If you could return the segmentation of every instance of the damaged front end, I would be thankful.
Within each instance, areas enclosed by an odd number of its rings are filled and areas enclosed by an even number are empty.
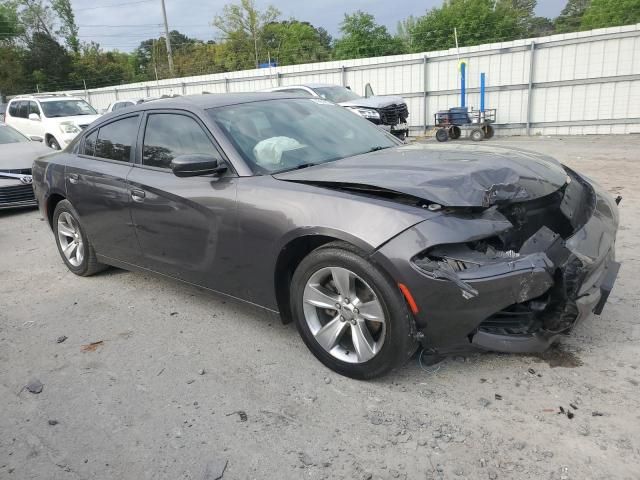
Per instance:
[[[513,352],[544,351],[559,335],[569,332],[576,323],[592,313],[600,314],[616,278],[619,266],[614,257],[615,239],[618,223],[617,200],[567,168],[567,183],[555,192],[534,200],[497,202],[489,208],[444,209],[441,215],[420,223],[382,247],[376,255],[392,262],[391,266],[408,286],[420,308],[415,320],[425,347],[440,349],[466,342],[484,349]],[[416,252],[409,258],[409,268],[401,266],[402,252]]]

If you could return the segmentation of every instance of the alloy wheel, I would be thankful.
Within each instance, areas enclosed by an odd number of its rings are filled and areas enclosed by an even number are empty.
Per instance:
[[[63,212],[58,216],[57,227],[57,231],[58,239],[62,253],[70,264],[75,267],[80,267],[84,258],[84,245],[78,223],[69,212]]]
[[[350,270],[340,267],[324,267],[312,274],[305,287],[303,297],[305,320],[314,338],[323,349],[335,358],[348,363],[365,363],[379,353],[385,341],[386,327],[387,322],[382,304],[373,290],[363,279]]]

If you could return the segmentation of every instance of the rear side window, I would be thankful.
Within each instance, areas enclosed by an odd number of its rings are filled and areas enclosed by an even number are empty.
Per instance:
[[[153,114],[148,117],[144,139],[143,150],[143,164],[145,165],[163,168],[170,168],[171,161],[177,156],[189,154],[198,154],[217,155],[216,149],[200,125],[192,118],[184,115],[174,114]]]
[[[95,145],[98,133],[98,131],[96,130],[91,133],[85,138],[83,150],[83,154],[91,156],[94,156],[95,152]]]
[[[17,117],[18,115],[18,103],[20,102],[12,102],[9,107],[9,115],[13,117]]]
[[[101,158],[125,162],[131,162],[131,153],[137,134],[137,129],[139,117],[135,116],[115,121],[99,128],[97,138],[95,142],[95,151],[94,156]],[[87,141],[85,140],[85,150]]]

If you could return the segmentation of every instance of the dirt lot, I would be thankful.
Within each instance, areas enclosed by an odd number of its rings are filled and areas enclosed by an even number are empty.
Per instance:
[[[555,349],[542,357],[470,353],[422,369],[416,359],[379,381],[360,382],[337,376],[323,367],[305,348],[294,328],[243,305],[230,303],[168,280],[113,269],[91,278],[78,278],[67,271],[56,250],[51,232],[35,210],[0,214],[0,479],[217,479],[262,479],[427,479],[431,478],[508,479],[640,479],[640,295],[637,287],[640,235],[640,136],[627,137],[505,138],[493,142],[546,152],[591,176],[613,193],[623,194],[617,255],[624,265],[604,314],[582,324]],[[45,384],[41,394],[33,394],[21,388],[33,378]],[[574,415],[557,414],[560,407]]]

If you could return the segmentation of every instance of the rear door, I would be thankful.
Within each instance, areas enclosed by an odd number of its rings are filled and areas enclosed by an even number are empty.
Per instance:
[[[145,117],[140,135],[138,156],[139,161],[128,176],[132,196],[131,211],[142,253],[145,267],[186,281],[221,291],[226,291],[224,279],[229,277],[228,272],[236,260],[230,253],[237,244],[236,203],[237,176],[230,170],[220,176],[211,175],[182,178],[176,177],[170,169],[172,159],[184,154],[203,154],[215,156],[222,160],[223,156],[210,132],[198,117],[185,111],[167,110],[149,111]]]
[[[136,141],[142,114],[132,114],[119,117],[89,132],[80,146],[80,154],[71,156],[66,168],[66,186],[69,199],[79,213],[81,224],[95,248],[97,254],[127,263],[138,264],[140,260],[140,252],[131,218],[130,209],[131,195],[126,179],[132,168]]]
[[[26,120],[28,109],[28,101],[15,101],[11,102],[9,110],[8,109],[9,117],[7,123],[15,128],[15,129],[28,136],[26,128]]]

